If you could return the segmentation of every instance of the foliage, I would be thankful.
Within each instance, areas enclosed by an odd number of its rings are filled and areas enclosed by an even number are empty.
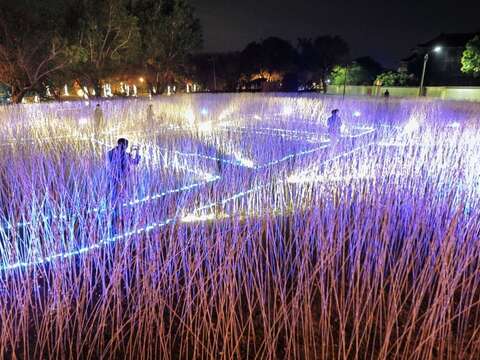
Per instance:
[[[78,5],[73,11],[79,14],[78,26],[79,30],[75,35],[73,43],[68,49],[71,62],[71,70],[78,76],[80,81],[87,81],[96,87],[97,94],[99,94],[99,84],[101,79],[109,75],[114,69],[118,70],[119,66],[134,62],[137,58],[139,49],[140,35],[137,23],[137,18],[128,13],[124,0],[86,0]]]
[[[202,44],[202,34],[199,20],[194,15],[194,8],[185,0],[166,0],[161,2],[154,0],[139,0],[131,10],[139,19],[139,25],[141,37],[142,61],[147,66],[149,83],[161,88],[170,83],[179,82],[187,74],[189,54],[201,48]]]
[[[383,86],[406,86],[408,83],[410,79],[409,75],[407,73],[401,72],[387,71],[377,76],[376,81],[380,83]]]
[[[363,69],[365,73],[365,77],[361,84],[369,85],[373,84],[376,79],[378,75],[385,71],[384,67],[372,58],[368,56],[356,58],[355,63]]]
[[[65,2],[60,0],[46,0],[41,2],[30,0],[18,0],[10,2],[3,2],[0,11],[0,81],[8,85],[11,89],[13,102],[20,102],[26,93],[33,90],[37,90],[46,78],[64,67],[67,63],[66,52],[66,41],[62,38],[61,34],[65,27],[63,20],[65,12]]]
[[[203,85],[205,89],[211,90],[214,89],[221,91],[236,91],[238,88],[239,82],[242,76],[240,62],[241,60],[240,53],[236,52],[228,52],[226,53],[205,53],[192,55],[189,60],[189,74],[193,80]]]
[[[331,84],[336,85],[343,85],[344,83],[347,85],[367,85],[372,83],[369,80],[369,75],[367,71],[362,67],[355,63],[350,66],[346,67],[338,65],[334,67],[330,76]]]
[[[480,75],[480,36],[476,35],[478,36],[475,37],[467,43],[466,48],[461,59],[461,65],[462,63],[461,71],[468,74],[472,74],[476,76]]]
[[[294,81],[291,81],[291,75],[296,72],[297,58],[297,53],[295,48],[286,40],[274,37],[270,37],[260,42],[253,42],[248,44],[243,51],[239,52],[219,53],[206,53],[193,55],[190,60],[192,77],[208,89],[214,89],[214,69],[215,67],[216,89],[223,91],[235,91],[240,89],[244,85],[247,87],[254,82],[259,83],[266,81],[281,83],[285,75],[289,74],[290,79],[288,82],[289,89],[293,87]]]
[[[135,1],[121,0],[46,0],[42,1],[20,0],[3,4],[0,10],[0,80],[12,87],[15,101],[20,101],[24,94],[29,91],[42,88],[45,82],[61,85],[69,79],[78,81],[82,85],[93,85],[99,95],[101,82],[111,76],[146,68],[149,84],[175,81],[187,75],[187,56],[201,46],[201,32],[199,21],[194,17],[193,9],[186,0],[139,0]]]
[[[259,43],[255,42],[248,44],[241,54],[241,58],[242,73],[250,77],[256,74],[263,74],[264,77],[272,77],[272,73],[284,73],[294,68],[296,61],[297,54],[296,51],[288,41],[275,37],[270,37]]]
[[[313,73],[316,77],[320,79],[324,92],[326,92],[326,82],[327,78],[335,66],[344,63],[348,55],[349,51],[347,43],[340,37],[327,35],[328,36],[318,36],[315,40],[309,39],[299,39],[299,45],[298,43],[300,64],[305,71]]]

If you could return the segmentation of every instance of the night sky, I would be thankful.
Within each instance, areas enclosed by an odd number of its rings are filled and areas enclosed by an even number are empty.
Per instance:
[[[410,49],[418,43],[424,42],[442,33],[480,31],[480,0],[411,0],[381,1],[377,0],[363,1],[331,0],[332,1],[311,0],[191,0],[202,23],[204,35],[204,51],[211,52],[243,49],[249,42],[263,39],[270,36],[277,36],[291,41],[295,46],[298,37],[313,37],[326,34],[339,34],[349,43],[353,58],[366,55],[370,55],[386,66],[395,68],[398,64],[398,60],[408,55]]]

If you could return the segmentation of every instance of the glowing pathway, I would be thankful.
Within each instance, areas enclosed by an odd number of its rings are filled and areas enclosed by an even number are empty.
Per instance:
[[[178,168],[194,174],[199,177],[205,180],[173,189],[147,195],[143,198],[130,200],[122,204],[122,207],[128,207],[146,203],[151,201],[155,201],[168,195],[184,192],[188,192],[196,189],[200,187],[217,181],[221,178],[220,176],[206,173],[178,165]],[[30,226],[33,226],[37,223],[42,223],[46,221],[67,219],[67,215],[63,214],[64,215],[52,215],[54,216],[43,215],[40,219],[19,222],[13,225],[6,221],[4,225],[0,227],[0,234],[12,229]],[[105,205],[101,207],[95,207],[87,209],[86,213],[88,214],[105,212],[109,209]],[[114,146],[112,146],[93,138],[83,139],[84,140],[88,140],[109,148]]]
[[[281,184],[287,182],[289,179],[280,179],[264,184],[259,185],[247,190],[236,193],[220,201],[203,205],[192,210],[191,214],[178,214],[170,218],[157,222],[151,222],[144,226],[126,232],[122,234],[106,238],[96,243],[68,251],[54,254],[48,256],[35,258],[31,260],[21,261],[11,264],[1,266],[0,270],[5,271],[25,268],[50,263],[56,260],[62,259],[66,259],[98,249],[110,244],[125,240],[133,236],[146,234],[170,224],[192,221],[208,221],[214,217],[207,215],[197,216],[199,212],[217,207],[222,206],[236,199],[249,195],[274,184]],[[191,191],[204,184],[219,180],[220,176],[212,176],[204,182],[189,185],[176,189],[169,190],[161,193],[148,195],[141,199],[134,199],[123,204],[123,206],[130,206],[154,200],[170,194]],[[327,148],[328,144],[311,149],[286,155],[280,159],[272,161],[262,165],[258,165],[252,168],[255,170],[265,169],[297,157],[313,153]],[[329,163],[334,160],[344,157],[370,145],[370,144],[361,147],[338,155],[332,158],[323,161],[320,165]],[[106,211],[105,208],[91,208],[86,213]],[[97,140],[92,139],[103,146],[110,146]],[[179,209],[178,213],[183,213],[185,209]],[[199,155],[197,154],[182,154],[188,156]],[[28,223],[21,223],[22,226]],[[214,156],[213,160],[218,160]]]
[[[268,187],[273,185],[274,183],[279,184],[285,183],[290,181],[287,179],[280,179],[275,181],[265,184],[258,185],[248,190],[239,192],[231,196],[220,201],[204,205],[196,209],[190,214],[183,217],[190,221],[196,221],[208,220],[212,219],[208,216],[202,215],[198,216],[197,213],[204,210],[211,209],[216,207],[223,206],[229,202],[256,192],[260,190]],[[345,152],[323,161],[317,166],[325,165],[342,158],[355,153],[370,146],[375,143],[368,143],[368,144],[361,146],[350,151]]]
[[[328,137],[320,132],[315,132],[304,130],[289,130],[280,128],[258,127],[236,126],[231,127],[225,126],[222,128],[226,131],[234,131],[258,133],[262,135],[275,135],[297,141],[299,140],[316,143],[320,143],[329,142]],[[376,131],[374,127],[358,126],[351,126],[350,129],[359,130],[359,133],[351,134],[343,134],[341,138],[355,138],[367,135]]]

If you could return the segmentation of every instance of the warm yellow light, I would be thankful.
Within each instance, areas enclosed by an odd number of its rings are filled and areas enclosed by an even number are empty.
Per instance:
[[[187,215],[182,218],[182,222],[200,222],[212,220],[215,220],[215,214],[213,213],[209,213],[211,214],[199,215],[191,214]]]
[[[140,77],[139,80],[142,84],[145,80],[143,77]]]

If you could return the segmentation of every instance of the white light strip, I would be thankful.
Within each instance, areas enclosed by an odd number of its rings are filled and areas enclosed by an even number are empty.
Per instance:
[[[222,200],[217,202],[212,203],[205,205],[193,210],[194,216],[196,212],[215,207],[224,205],[228,202],[247,195],[251,193],[272,185],[273,182],[265,184],[256,186],[248,190],[237,193],[228,198]],[[370,143],[365,145],[344,153],[338,155],[332,158],[325,160],[319,164],[319,166],[324,165],[341,158],[352,154],[372,145],[375,143]],[[281,179],[276,181],[276,183],[283,183],[288,180]]]
[[[75,250],[67,252],[55,254],[45,257],[40,257],[31,261],[19,262],[0,267],[0,271],[7,271],[17,269],[26,268],[51,262],[58,259],[65,259],[97,249],[99,249],[105,245],[110,243],[114,243],[120,240],[125,239],[134,235],[139,235],[143,233],[147,233],[171,223],[176,223],[176,219],[181,221],[182,217],[176,216],[176,217],[165,220],[159,223],[155,222],[141,228],[126,232],[126,233],[112,237],[107,238],[97,243]],[[226,204],[226,203],[254,192],[271,185],[274,182],[257,186],[248,190],[240,192],[218,202],[205,205],[193,210],[193,215],[197,212],[217,206]],[[324,161],[322,164],[328,163],[334,160],[348,155],[361,149],[371,145],[371,143],[348,152],[339,155]],[[290,155],[275,162],[276,163],[286,160],[296,155],[300,155],[320,150],[319,148],[306,151],[296,154]],[[282,183],[286,181],[282,179],[275,182]]]
[[[205,179],[204,181],[195,183],[190,185],[186,185],[179,188],[173,189],[158,193],[150,194],[140,199],[136,199],[123,203],[122,206],[125,207],[133,206],[151,201],[157,200],[165,196],[176,193],[184,192],[188,192],[201,186],[206,185],[212,182],[218,181],[221,177],[217,175],[207,174],[187,168],[188,167],[176,166],[179,168],[188,172],[191,172]],[[12,229],[15,227],[19,228],[28,226],[38,222],[47,221],[51,219],[56,220],[63,219],[67,219],[67,215],[54,215],[52,216],[44,216],[40,219],[33,221],[33,220],[21,222],[11,225],[7,220],[5,225],[0,226],[0,231],[4,232]],[[107,207],[95,207],[93,208],[87,209],[87,214],[98,213],[106,212]],[[112,146],[92,138],[90,140],[106,147],[110,147]]]

